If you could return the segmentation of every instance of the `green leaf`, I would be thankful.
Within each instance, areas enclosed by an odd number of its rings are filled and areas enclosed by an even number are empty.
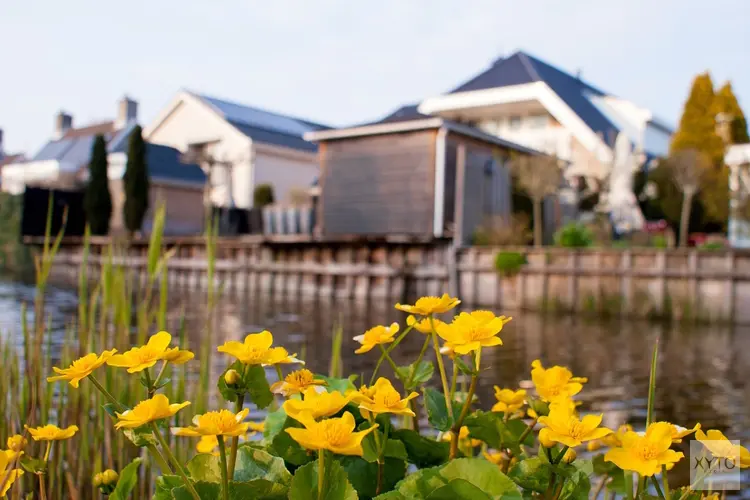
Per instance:
[[[20,459],[20,464],[23,470],[32,474],[40,474],[45,472],[47,468],[47,462],[42,459],[36,459],[29,456],[23,455]]]
[[[448,431],[453,423],[453,419],[448,413],[445,397],[442,392],[428,386],[424,391],[424,395],[425,405],[427,409],[428,419],[431,424],[437,429],[441,431]]]
[[[220,483],[222,481],[221,472],[220,458],[211,454],[197,454],[185,465],[191,478],[197,481],[203,481]]]
[[[138,477],[137,472],[142,460],[141,458],[136,458],[129,464],[120,471],[118,480],[115,489],[109,496],[110,500],[125,500],[129,498],[138,481]]]
[[[288,486],[283,484],[277,484],[272,481],[264,479],[257,479],[244,482],[233,481],[229,483],[228,494],[230,500],[246,500],[250,499],[257,500],[283,500],[287,498],[288,492]]]
[[[411,391],[430,380],[434,372],[434,366],[432,362],[426,361],[420,361],[418,366],[416,362],[409,365],[402,366],[397,368],[397,376],[405,384],[406,391]],[[410,384],[406,385],[409,380],[411,380]]]
[[[256,479],[263,479],[283,485],[289,485],[291,481],[292,475],[287,469],[282,458],[273,456],[265,451],[253,448],[246,445],[238,447],[237,461],[233,479],[236,481],[244,482]]]
[[[579,471],[566,480],[560,495],[560,500],[586,500],[588,499],[591,486],[588,476],[585,472]]]
[[[535,411],[539,417],[549,415],[549,404],[539,399],[529,399],[528,402],[529,407]]]
[[[159,389],[164,387],[171,382],[171,378],[167,377],[165,377],[160,380],[160,382],[155,387],[155,389]]]
[[[267,441],[272,441],[274,437],[286,427],[287,416],[283,407],[280,407],[276,410],[268,413],[265,420],[264,437]]]
[[[192,483],[201,500],[216,500],[220,498],[221,491],[221,487],[220,483],[200,481]],[[183,482],[183,485],[172,490],[172,498],[175,500],[195,500]]]
[[[102,405],[102,407],[108,415],[113,418],[117,418],[116,414],[117,408],[117,406],[112,403],[107,403]]]
[[[155,482],[156,489],[152,500],[173,500],[172,490],[181,486],[184,484],[179,476],[173,475],[159,476]]]
[[[517,462],[510,470],[508,476],[517,484],[526,489],[541,493],[545,492],[549,484],[551,473],[551,465],[538,457],[533,457]]]
[[[345,470],[338,462],[333,460],[330,455],[326,457],[324,465],[325,485],[323,499],[328,500],[358,500],[358,495],[349,481]],[[318,500],[318,461],[311,463],[298,468],[292,479],[289,495],[289,500]]]
[[[389,498],[426,499],[429,494],[450,482],[440,475],[440,467],[433,467],[431,468],[425,468],[409,474],[394,487],[400,496],[396,498],[393,494]],[[384,497],[380,495],[376,498],[380,500]]]
[[[470,436],[485,442],[492,448],[499,449],[510,448],[516,456],[520,455],[519,439],[528,426],[520,419],[514,419],[506,422],[499,413],[477,411],[465,419],[465,424],[468,428],[470,432]],[[523,444],[531,447],[534,443],[532,434],[530,433],[525,439]]]
[[[158,441],[148,426],[144,426],[134,429],[123,429],[123,433],[129,441],[130,440],[136,447],[143,447],[151,445],[158,446]]]
[[[471,483],[463,479],[454,479],[447,484],[433,491],[427,498],[427,500],[480,500],[484,499],[491,500],[491,498],[479,488]]]
[[[442,467],[440,475],[449,480],[456,479],[464,479],[494,498],[521,498],[521,494],[515,483],[507,476],[501,472],[498,466],[482,458],[460,458],[452,461]]]
[[[337,458],[346,472],[352,485],[361,499],[368,499],[374,497],[376,493],[378,469],[378,464],[368,462],[359,457],[342,456]],[[407,464],[402,460],[391,458],[386,458],[383,467],[383,480],[381,492],[390,490],[401,480],[405,477]]]
[[[449,455],[449,443],[435,440],[421,435],[414,430],[404,429],[392,432],[393,437],[401,441],[404,445],[409,462],[420,468],[426,468],[445,463],[448,459]]]
[[[461,372],[466,375],[471,376],[477,375],[477,371],[470,367],[457,355],[454,360],[458,367]]]
[[[259,365],[252,365],[247,367],[243,378],[245,389],[249,395],[250,399],[259,409],[263,409],[270,405],[274,397],[270,390],[265,371],[263,367]]]
[[[351,390],[357,391],[357,388],[353,382],[359,377],[356,375],[351,375],[347,378],[328,377],[321,375],[315,375],[315,379],[321,379],[326,381],[325,389],[329,392],[339,391],[343,394]]]

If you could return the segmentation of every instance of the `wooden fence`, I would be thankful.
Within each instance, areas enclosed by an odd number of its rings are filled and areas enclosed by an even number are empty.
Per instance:
[[[228,294],[236,292],[295,295],[344,299],[404,301],[423,295],[434,295],[449,292],[459,296],[467,305],[488,307],[504,312],[524,309],[576,313],[722,321],[750,323],[750,289],[750,253],[645,249],[631,250],[503,249],[484,247],[453,248],[448,242],[320,241],[291,237],[220,239],[217,250],[216,278]],[[165,244],[176,251],[168,266],[168,279],[171,286],[193,289],[207,287],[205,247],[200,239],[166,239]],[[61,247],[53,272],[56,276],[77,277],[82,260],[80,241],[70,239]],[[525,254],[528,264],[515,276],[503,277],[495,270],[494,261],[499,251],[515,251]],[[137,242],[118,254],[114,262],[127,266],[145,278],[146,242]],[[88,262],[89,272],[96,278],[108,240],[94,240]]]

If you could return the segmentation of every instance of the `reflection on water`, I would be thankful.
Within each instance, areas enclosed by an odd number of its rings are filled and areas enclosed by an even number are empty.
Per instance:
[[[605,412],[604,424],[612,428],[627,422],[641,427],[645,416],[650,357],[655,341],[660,341],[656,412],[657,418],[692,427],[697,420],[706,428],[720,428],[736,439],[750,439],[750,397],[747,381],[750,377],[750,327],[715,325],[688,326],[616,321],[602,322],[569,317],[545,317],[519,311],[501,334],[504,345],[486,351],[481,358],[485,367],[479,392],[482,405],[488,408],[492,403],[492,385],[505,387],[528,386],[531,361],[540,358],[545,365],[561,364],[570,367],[575,375],[590,378],[581,395],[584,411]],[[271,299],[257,296],[231,295],[222,298],[217,310],[214,346],[228,339],[241,339],[245,333],[267,329],[273,332],[276,343],[304,356],[311,371],[325,372],[328,368],[332,329],[337,321],[343,326],[345,336],[343,348],[345,373],[364,374],[368,380],[377,358],[376,351],[363,355],[352,354],[356,346],[352,338],[373,325],[405,320],[405,314],[395,310],[392,304],[372,303],[309,301],[296,298]],[[205,331],[204,294],[187,294],[177,297],[172,291],[169,324],[176,326],[184,309],[189,341],[196,350]],[[26,285],[6,282],[0,284],[0,330],[15,335],[20,345],[20,303],[33,301],[34,288]],[[60,288],[50,288],[47,310],[52,320],[52,349],[55,356],[63,339],[65,323],[75,314],[76,293]],[[415,330],[395,352],[396,363],[412,361],[417,355],[425,338]],[[226,367],[226,359],[217,354],[212,357],[212,370],[217,374]],[[191,365],[197,372],[198,362]],[[391,369],[384,365],[384,374]]]

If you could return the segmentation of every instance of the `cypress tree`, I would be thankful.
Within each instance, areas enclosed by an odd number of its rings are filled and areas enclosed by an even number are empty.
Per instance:
[[[84,196],[84,206],[87,222],[93,235],[104,235],[108,234],[112,207],[112,201],[109,189],[106,143],[103,135],[98,135],[93,144],[89,167],[89,179]]]
[[[716,113],[724,115],[725,118],[729,120],[728,127],[728,140],[729,144],[742,144],[750,142],[750,136],[748,136],[748,131],[747,122],[744,114],[734,93],[730,82],[726,82],[716,94]]]
[[[697,75],[694,80],[690,94],[685,104],[680,122],[671,144],[671,152],[689,149],[694,149],[705,154],[710,159],[713,166],[719,166],[723,161],[724,145],[716,130],[716,106],[712,80],[708,72]]]
[[[131,235],[140,230],[146,213],[148,209],[150,184],[146,161],[146,146],[142,136],[142,130],[141,126],[136,126],[130,136],[125,174],[123,178],[125,197],[123,212],[125,227]]]

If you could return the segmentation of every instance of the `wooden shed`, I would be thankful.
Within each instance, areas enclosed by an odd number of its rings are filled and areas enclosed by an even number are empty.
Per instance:
[[[539,154],[532,150],[488,134],[469,126],[438,118],[421,118],[407,121],[379,123],[349,128],[312,132],[305,135],[305,139],[319,143],[320,185],[317,220],[319,234],[326,236],[404,237],[422,240],[451,237],[458,244],[469,244],[473,232],[487,217],[509,215],[511,211],[510,175],[507,164],[512,154]]]

